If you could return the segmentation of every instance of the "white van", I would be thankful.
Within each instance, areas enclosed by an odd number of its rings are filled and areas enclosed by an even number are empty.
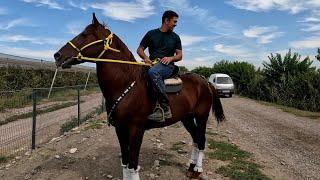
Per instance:
[[[230,76],[226,74],[217,73],[215,74],[211,74],[209,78],[209,82],[211,82],[214,86],[218,92],[219,95],[228,95],[228,97],[232,97],[232,95],[234,92],[234,84]]]

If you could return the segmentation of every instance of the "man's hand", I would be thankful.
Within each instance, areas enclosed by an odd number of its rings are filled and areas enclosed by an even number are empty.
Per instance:
[[[165,57],[161,59],[160,62],[167,65],[171,62],[172,62],[173,58],[171,57]]]
[[[152,64],[152,62],[149,58],[146,58],[142,60],[147,64]]]

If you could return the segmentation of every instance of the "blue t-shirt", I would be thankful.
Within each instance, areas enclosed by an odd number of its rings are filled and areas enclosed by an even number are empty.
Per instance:
[[[182,50],[181,42],[180,38],[176,33],[172,31],[164,32],[160,31],[158,28],[153,30],[148,31],[139,44],[145,48],[148,48],[150,56],[149,58],[152,60],[159,58],[174,56],[175,53],[177,49]]]

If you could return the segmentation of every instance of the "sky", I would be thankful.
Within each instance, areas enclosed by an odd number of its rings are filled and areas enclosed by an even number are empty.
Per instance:
[[[199,1],[191,0],[123,0],[119,1],[111,0],[0,0],[0,52],[15,55],[53,61],[53,54],[58,50],[68,41],[81,32],[92,20],[92,13],[95,12],[99,21],[105,23],[113,33],[118,35],[133,53],[137,60],[142,61],[135,52],[146,31],[160,27],[162,14],[166,10],[175,10],[179,15],[178,24],[174,31],[181,37],[183,51],[183,60],[176,64],[186,66],[189,70],[199,66],[211,67],[215,63],[221,60],[240,61],[246,61],[258,67],[262,67],[263,61],[268,61],[268,56],[272,53],[278,53],[285,54],[289,49],[300,54],[304,57],[308,56],[315,61],[314,65],[319,66],[314,57],[320,45],[320,0],[222,0],[203,0]],[[95,66],[92,64],[86,63],[86,65]]]

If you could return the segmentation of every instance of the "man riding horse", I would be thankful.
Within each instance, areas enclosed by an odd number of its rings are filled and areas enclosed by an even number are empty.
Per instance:
[[[178,18],[178,14],[173,11],[167,10],[169,11],[165,11],[162,17],[162,24],[160,28],[155,29],[148,31],[141,41],[140,45],[137,50],[138,55],[143,59],[145,63],[153,64],[152,60],[158,59],[160,62],[150,68],[148,71],[149,78],[157,97],[157,104],[152,114],[148,116],[148,119],[153,120],[159,122],[164,122],[165,119],[172,118],[171,110],[169,104],[169,100],[167,95],[165,89],[164,79],[169,78],[172,74],[175,67],[174,62],[180,61],[182,58],[182,49],[180,37],[173,31],[177,24]],[[150,57],[149,57],[143,52],[147,47],[149,51]]]

